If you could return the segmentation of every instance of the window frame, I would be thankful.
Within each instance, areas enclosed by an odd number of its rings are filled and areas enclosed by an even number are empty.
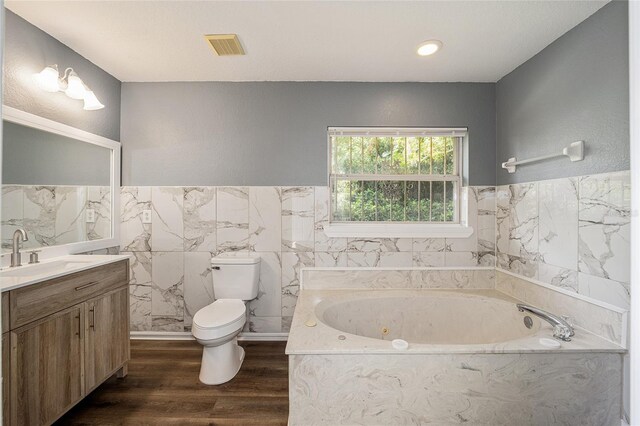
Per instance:
[[[329,127],[327,131],[328,157],[329,205],[329,223],[334,224],[411,224],[434,225],[461,224],[461,208],[460,195],[462,187],[462,173],[463,167],[462,163],[463,141],[467,136],[467,128],[441,128],[371,127],[367,128],[357,127]],[[430,220],[410,221],[356,221],[346,220],[342,221],[333,219],[333,185],[340,180],[378,182],[388,181],[411,182],[452,182],[455,189],[453,193],[454,211],[453,221],[434,221]],[[456,141],[453,147],[453,174],[387,174],[367,173],[355,174],[349,173],[341,174],[333,173],[334,162],[332,138],[341,136],[352,137],[402,137],[406,138],[415,137],[454,137]],[[444,189],[445,200],[447,196],[445,184]],[[430,204],[434,201],[430,198]]]

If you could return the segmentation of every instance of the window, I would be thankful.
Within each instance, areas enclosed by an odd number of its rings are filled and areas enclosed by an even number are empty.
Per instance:
[[[460,224],[460,215],[459,191],[461,186],[460,161],[461,144],[467,129],[385,128],[329,128],[330,161],[331,213],[330,222],[335,223],[367,223]]]

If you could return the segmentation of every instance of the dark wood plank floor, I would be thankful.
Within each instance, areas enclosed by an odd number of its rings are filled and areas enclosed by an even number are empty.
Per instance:
[[[240,342],[247,353],[240,372],[231,382],[217,386],[207,386],[200,383],[198,379],[202,349],[198,343],[191,341],[132,341],[131,350],[132,359],[129,365],[129,375],[123,379],[111,378],[88,396],[55,424],[62,425],[178,425],[197,424],[220,425],[286,425],[288,413],[288,387],[287,358],[284,353],[285,342]]]

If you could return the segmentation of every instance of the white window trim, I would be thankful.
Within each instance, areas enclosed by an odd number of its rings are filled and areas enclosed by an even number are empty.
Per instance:
[[[410,223],[388,222],[384,223],[378,222],[331,222],[324,227],[324,233],[331,238],[432,238],[466,238],[471,236],[475,230],[469,224],[468,218],[469,214],[468,192],[470,188],[462,186],[463,154],[463,146],[457,147],[458,193],[459,201],[456,211],[457,223]],[[332,158],[331,136],[339,135],[360,135],[368,131],[371,136],[402,136],[403,132],[415,134],[416,128],[351,128],[347,127],[337,128],[333,127],[328,129],[328,165],[329,183],[331,182]],[[420,130],[433,134],[440,133],[444,135],[461,137],[464,141],[468,136],[466,128],[420,128]],[[331,208],[331,196],[329,202],[329,211]]]

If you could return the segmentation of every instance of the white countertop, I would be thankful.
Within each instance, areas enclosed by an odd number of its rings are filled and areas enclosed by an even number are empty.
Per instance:
[[[44,260],[37,264],[33,265],[24,265],[20,267],[11,268],[9,267],[0,269],[0,292],[8,291],[78,272],[100,266],[124,260],[130,258],[130,255],[70,255]]]
[[[535,334],[504,342],[479,344],[439,344],[409,343],[408,349],[400,351],[393,348],[390,341],[356,335],[341,331],[329,326],[316,316],[316,305],[325,300],[345,301],[365,296],[378,297],[425,295],[430,292],[464,292],[468,294],[500,299],[514,304],[520,301],[496,290],[442,290],[438,289],[366,290],[311,290],[307,289],[300,292],[293,318],[285,354],[367,354],[374,353],[397,354],[485,353],[515,353],[576,352],[627,352],[624,348],[582,329],[576,327],[576,333],[569,342],[561,342],[561,348],[551,348],[543,346],[539,343],[540,338],[551,338],[553,329],[545,321]],[[402,312],[402,305],[395,308]]]

